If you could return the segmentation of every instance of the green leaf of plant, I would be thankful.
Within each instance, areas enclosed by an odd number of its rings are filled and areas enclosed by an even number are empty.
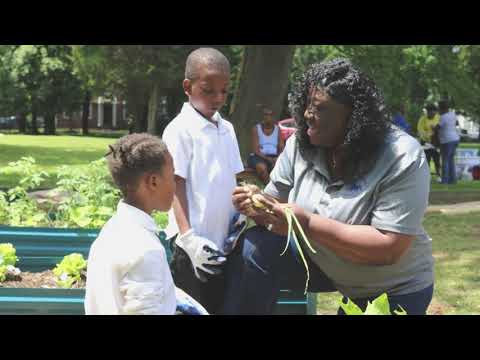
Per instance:
[[[372,303],[368,302],[367,309],[366,307],[365,315],[391,315],[389,302],[386,292],[375,299]]]
[[[347,304],[345,304],[340,298],[339,304],[341,308],[342,308],[346,315],[363,315],[363,311],[354,303],[349,299],[347,300]]]

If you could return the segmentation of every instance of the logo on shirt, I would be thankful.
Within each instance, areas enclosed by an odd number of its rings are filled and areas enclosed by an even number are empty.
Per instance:
[[[342,190],[342,194],[345,195],[350,196],[354,196],[360,193],[366,188],[366,184],[365,180],[362,179],[358,179],[358,180],[351,184],[345,185],[343,189]]]

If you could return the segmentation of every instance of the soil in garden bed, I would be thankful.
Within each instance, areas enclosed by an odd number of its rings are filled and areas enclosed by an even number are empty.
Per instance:
[[[55,276],[52,270],[48,270],[46,271],[33,273],[31,272],[23,272],[16,276],[8,276],[5,282],[0,283],[0,288],[60,288],[56,285]],[[83,277],[80,281],[72,286],[72,288],[85,288],[86,281]]]

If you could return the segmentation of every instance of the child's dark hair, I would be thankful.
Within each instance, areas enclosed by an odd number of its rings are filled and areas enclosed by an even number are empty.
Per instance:
[[[199,48],[190,53],[188,57],[186,62],[185,75],[185,79],[188,79],[192,81],[197,80],[199,76],[199,70],[201,65],[205,65],[209,68],[228,74],[230,73],[230,64],[226,56],[216,49],[212,48]]]
[[[447,112],[449,109],[449,104],[448,99],[443,99],[438,102],[438,108],[440,112]]]
[[[121,137],[114,145],[109,145],[110,151],[106,156],[108,165],[112,178],[122,193],[125,198],[130,189],[136,186],[140,177],[146,172],[154,171],[161,172],[166,161],[168,151],[166,146],[160,138],[146,133],[135,133]]]
[[[317,64],[313,64],[299,80],[290,95],[289,107],[292,115],[296,121],[298,129],[296,136],[301,154],[315,156],[315,147],[310,142],[307,133],[308,127],[304,117],[309,92],[312,87],[324,89],[328,95],[338,102],[352,107],[352,113],[348,122],[345,137],[342,146],[347,155],[343,178],[346,183],[351,183],[366,173],[370,170],[378,154],[390,125],[385,115],[385,108],[382,94],[373,81],[368,78],[365,74],[356,68],[348,60],[339,58]]]

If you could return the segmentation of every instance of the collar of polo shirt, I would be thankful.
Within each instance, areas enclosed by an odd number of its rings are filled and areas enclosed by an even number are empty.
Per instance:
[[[120,217],[125,219],[127,221],[132,221],[138,224],[147,230],[156,233],[158,233],[160,229],[158,227],[152,217],[143,211],[126,203],[122,200],[120,200],[117,207],[117,213]]]
[[[317,172],[324,177],[330,182],[331,180],[327,166],[326,154],[324,148],[319,147],[313,151],[309,153],[308,157],[308,161],[316,172]],[[343,180],[339,180],[329,185],[340,185],[344,184]]]
[[[197,126],[200,131],[205,128],[212,127],[216,129],[217,127],[209,121],[196,110],[192,106],[189,102],[185,102],[181,112],[185,111],[189,113],[189,118],[192,118],[191,124]],[[228,132],[228,128],[226,127],[225,122],[221,116],[217,111],[212,118],[213,121],[217,122],[218,126],[218,130],[222,133]]]

